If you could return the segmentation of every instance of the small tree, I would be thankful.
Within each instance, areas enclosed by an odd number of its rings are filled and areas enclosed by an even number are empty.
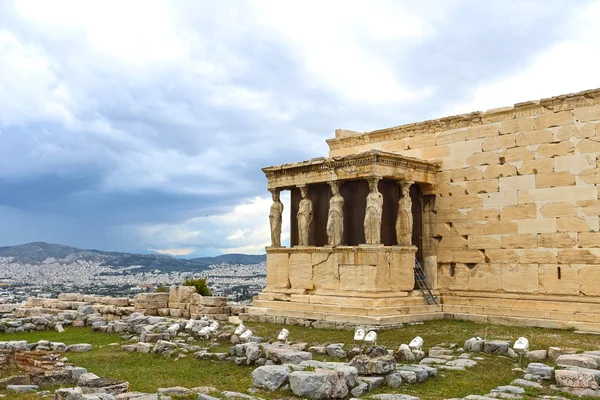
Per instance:
[[[163,293],[168,292],[168,289],[165,287],[161,285],[160,285],[156,288],[156,292],[159,293]]]
[[[191,279],[193,278],[186,278],[183,284],[185,286],[194,286],[196,289],[196,293],[197,293],[203,296],[212,296],[212,295],[207,285],[206,280],[205,278]]]

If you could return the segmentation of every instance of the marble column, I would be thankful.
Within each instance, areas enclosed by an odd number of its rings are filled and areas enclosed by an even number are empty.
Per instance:
[[[368,180],[370,191],[367,196],[364,223],[364,231],[366,244],[373,245],[377,245],[381,244],[381,229],[383,206],[383,196],[378,190],[378,186],[379,178],[372,178]]]
[[[299,187],[302,199],[299,204],[297,215],[298,230],[298,234],[299,246],[309,246],[309,241],[310,225],[312,221],[313,216],[312,205],[312,201],[308,197],[308,187],[305,185]]]
[[[398,245],[403,246],[412,246],[413,217],[412,212],[412,203],[410,195],[410,188],[413,182],[400,182],[401,196],[398,205],[398,211],[395,228]]]
[[[284,207],[280,199],[280,189],[271,189],[270,191],[272,195],[273,203],[271,206],[269,216],[271,236],[271,247],[281,247],[282,216],[282,214]]]
[[[341,196],[338,181],[334,181],[329,183],[332,193],[332,197],[330,198],[328,216],[326,229],[328,238],[328,244],[331,246],[337,246],[342,244],[344,228],[343,215],[344,198]]]

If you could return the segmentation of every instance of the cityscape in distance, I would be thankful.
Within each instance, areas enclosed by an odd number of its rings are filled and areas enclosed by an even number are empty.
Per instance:
[[[34,242],[21,245],[0,247],[0,303],[21,303],[31,296],[42,297],[56,297],[61,293],[76,293],[132,297],[141,292],[152,292],[160,288],[183,283],[186,278],[206,278],[209,287],[214,295],[227,297],[231,301],[246,303],[264,288],[266,281],[266,255],[229,254],[212,257],[182,259],[162,254],[140,254],[81,249],[63,245],[40,242]]]

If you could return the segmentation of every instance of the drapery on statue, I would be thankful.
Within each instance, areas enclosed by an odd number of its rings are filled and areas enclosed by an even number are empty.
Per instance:
[[[328,238],[328,244],[332,246],[337,246],[342,244],[344,227],[343,222],[343,212],[344,198],[341,196],[339,188],[339,182],[335,181],[329,183],[332,191],[332,197],[330,198],[327,225],[326,229]]]
[[[412,202],[410,196],[410,188],[413,182],[400,183],[401,193],[401,197],[398,203],[398,212],[395,227],[398,246],[412,246],[413,217],[412,212]]]
[[[378,186],[379,178],[372,178],[368,180],[370,191],[366,200],[366,206],[364,222],[364,231],[366,244],[371,244],[373,245],[380,244],[381,240],[381,228],[383,205],[383,196],[378,190]]]
[[[312,203],[310,199],[308,199],[308,190],[307,186],[301,186],[299,187],[302,198],[299,204],[299,210],[298,208],[297,218],[299,238],[298,239],[299,241],[298,246],[308,246],[309,238],[310,226],[312,219],[313,215],[312,208]]]
[[[280,189],[271,189],[271,191],[273,202],[271,206],[269,216],[271,235],[271,247],[281,247],[282,216],[282,214],[284,207],[280,199]]]

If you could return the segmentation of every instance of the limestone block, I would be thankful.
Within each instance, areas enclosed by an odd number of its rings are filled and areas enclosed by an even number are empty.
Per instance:
[[[537,188],[557,187],[564,186],[570,186],[575,185],[575,176],[570,173],[566,171],[561,171],[563,172],[545,173],[535,175],[536,185]]]
[[[525,175],[521,176],[501,177],[499,181],[500,192],[504,191],[519,190],[527,191],[533,189],[535,189],[536,175]]]
[[[537,247],[537,236],[530,234],[525,234],[521,235],[508,235],[502,236],[501,242],[502,248],[509,249],[529,249]]]
[[[377,265],[339,265],[340,275],[340,284],[339,286],[340,290],[353,291],[374,291],[378,288],[376,284],[377,278]]]
[[[562,232],[558,233],[539,234],[538,237],[538,244],[537,244],[539,248],[573,248],[576,244],[576,239],[572,237],[566,232]]]
[[[314,287],[313,281],[312,260],[310,253],[290,253],[289,258],[289,280],[291,289],[313,289]]]
[[[560,232],[585,232],[590,230],[590,229],[585,218],[579,217],[563,217],[557,219],[557,230]]]
[[[500,208],[477,208],[472,210],[467,213],[467,219],[470,221],[479,221],[496,220],[500,219]],[[438,218],[439,221],[439,215]]]
[[[576,149],[576,153],[582,154],[583,153],[595,153],[600,152],[600,142],[599,142],[595,140],[585,139],[583,140],[577,144]]]
[[[478,250],[457,250],[453,252],[452,258],[454,262],[459,263],[470,264],[477,263],[481,263],[485,262],[485,255],[482,251]]]
[[[479,263],[469,271],[469,290],[476,291],[496,291],[502,289],[502,264]]]
[[[450,157],[450,150],[449,146],[440,145],[442,146],[427,147],[422,149],[421,154],[422,158],[426,160],[440,159],[446,157]]]
[[[579,295],[579,271],[566,264],[554,264],[540,264],[538,268],[539,289],[539,293],[544,294],[575,295]]]
[[[576,125],[572,124],[573,125],[569,125],[561,126],[554,137],[559,141],[569,140],[570,138],[575,137],[576,134],[578,130]]]
[[[562,156],[574,153],[574,144],[569,141],[564,141],[559,143],[554,143],[544,144],[539,147],[536,151],[539,156],[547,158],[551,158],[559,156]]]
[[[466,137],[466,129],[462,128],[463,129],[452,130],[439,132],[435,135],[436,139],[435,140],[436,146],[442,145],[450,143],[465,141]]]
[[[337,260],[337,254],[335,253],[316,252],[312,254],[313,276],[314,285],[315,289],[334,290],[339,290],[339,270]]]
[[[480,221],[468,222],[456,222],[452,224],[454,228],[459,235],[481,235],[483,232],[483,225]]]
[[[575,118],[581,122],[586,122],[594,120],[600,120],[600,105],[595,105],[587,107],[582,107],[574,109],[574,114]]]
[[[531,194],[532,193],[520,191],[522,192],[518,192],[518,204],[526,204],[535,203],[535,197]]]
[[[538,264],[505,264],[502,269],[502,289],[507,292],[520,293],[536,293],[538,290]]]
[[[596,248],[600,247],[600,232],[579,232],[578,235],[578,247],[583,248]]]
[[[477,181],[482,179],[482,172],[480,169],[473,167],[464,168],[456,169],[449,171],[450,175],[450,179],[455,182],[464,181]],[[440,173],[437,174],[440,175]],[[439,185],[439,180],[438,183]]]
[[[414,270],[411,264],[401,266],[392,266],[389,271],[389,280],[390,288],[394,291],[413,291],[415,283],[414,280]]]
[[[518,119],[508,120],[502,121],[500,128],[500,134],[506,134],[519,132],[528,131],[532,130],[534,126],[534,118],[520,118]]]
[[[507,135],[496,136],[488,138],[483,142],[482,146],[482,150],[484,151],[502,150],[517,146],[516,145],[516,134],[505,134]]]
[[[271,286],[277,288],[290,288],[289,273],[289,253],[267,253],[267,286]]]
[[[409,147],[408,146],[405,140],[401,139],[395,139],[397,140],[393,140],[387,141],[382,143],[382,150],[389,152],[400,152],[405,150]]]
[[[475,195],[463,195],[461,196],[456,196],[442,197],[437,199],[437,204],[438,208],[456,208],[454,209],[479,207],[483,206],[483,202],[482,198]]]
[[[589,184],[600,184],[600,168],[593,168],[595,169],[590,169],[580,172],[579,177],[585,182]]]
[[[458,290],[469,290],[469,275],[470,277],[469,269],[463,264],[441,264],[441,270],[438,276],[438,283],[441,289]]]
[[[466,159],[467,166],[473,166],[471,167],[486,165],[495,165],[499,163],[499,154],[492,152],[484,152],[478,153],[473,154]]]
[[[517,223],[509,221],[488,221],[484,226],[484,234],[489,235],[497,235],[516,234],[518,227]]]
[[[504,158],[504,162],[515,162],[529,160],[533,160],[535,157],[535,153],[529,150],[524,147],[517,147],[508,149],[501,153],[501,157]]]
[[[546,219],[526,219],[518,221],[518,233],[522,234],[553,233],[557,231],[557,222],[555,218],[548,218]]]
[[[562,264],[594,264],[598,263],[598,256],[586,249],[561,249],[558,253],[558,262]]]
[[[405,140],[407,144],[409,149],[415,149],[435,146],[436,136],[435,134],[429,134],[427,135],[420,135],[412,137],[406,138]]]
[[[600,215],[600,203],[596,203],[598,204],[592,204],[584,206],[581,207],[581,211],[586,215]]]
[[[579,290],[583,295],[590,296],[596,296],[600,295],[600,285],[597,283],[600,282],[600,266],[596,265],[588,265],[583,268],[579,270]]]
[[[453,169],[462,168],[473,165],[467,163],[467,158],[476,154],[480,154],[481,150],[481,144],[484,139],[477,139],[464,142],[458,142],[449,144],[450,150],[450,157],[441,159],[443,160],[442,169]],[[495,162],[498,162],[497,156]]]
[[[191,297],[195,292],[195,287],[191,286],[171,286],[169,289],[169,303],[189,303]],[[171,306],[170,306],[170,308],[176,308]]]
[[[451,229],[445,228],[445,229],[439,225],[438,234],[442,236],[441,240],[438,244],[438,248],[441,249],[447,248],[448,249],[464,249],[468,248],[468,242],[466,238],[460,235],[455,231]]]
[[[498,125],[494,124],[487,124],[485,125],[473,126],[468,128],[466,132],[466,140],[470,140],[495,136],[499,134],[499,129]],[[505,133],[510,133],[509,131]]]
[[[520,257],[520,262],[524,264],[537,263],[543,263],[548,264],[557,262],[557,259],[555,255],[549,251],[536,249],[527,249],[523,251]]]
[[[535,129],[541,129],[559,126],[564,125],[573,124],[574,120],[573,115],[571,111],[560,111],[558,112],[549,112],[535,117]]]
[[[516,138],[516,142],[517,146],[526,146],[533,145],[537,144],[550,143],[554,141],[554,135],[551,131],[547,130],[532,130],[534,131],[529,131],[517,133]]]
[[[496,248],[496,249],[500,248],[500,241],[493,236],[483,235],[469,235],[468,240],[468,247],[471,249],[491,249]]]
[[[501,165],[490,165],[484,170],[483,175],[483,179],[489,179],[505,177],[509,177],[517,175],[517,171],[515,165],[505,164]]]
[[[598,189],[593,185],[577,185],[566,190],[563,188],[544,188],[531,190],[527,193],[530,195],[534,202],[539,203],[566,202],[589,200],[597,200],[598,196]]]
[[[500,216],[502,221],[503,220],[531,219],[538,217],[537,216],[537,208],[535,204],[523,204],[525,205],[505,206],[502,210]]]
[[[574,137],[579,138],[586,138],[595,137],[600,135],[600,124],[594,123],[588,123],[583,126],[574,136]]]
[[[575,173],[577,173],[587,169],[596,167],[596,157],[591,155],[582,154],[578,154],[574,155],[554,157],[554,167],[555,171],[569,171]]]
[[[541,159],[531,160],[525,160],[522,165],[518,169],[518,173],[521,175],[533,174],[544,173],[548,173],[554,171],[554,163],[552,159],[546,158]]]
[[[485,208],[494,208],[506,206],[517,205],[518,203],[518,192],[515,190],[508,191],[503,191],[495,193],[486,193],[478,195],[483,199],[482,206]]]
[[[548,218],[557,217],[569,217],[576,216],[577,212],[577,209],[575,205],[567,203],[551,203],[541,207],[540,211],[543,216]]]
[[[485,255],[489,260],[489,262],[494,263],[515,263],[519,261],[519,256],[514,250],[510,249],[487,249]]]
[[[480,179],[482,180],[470,181],[466,182],[466,189],[468,194],[476,194],[487,193],[498,192],[499,186],[498,179]]]
[[[463,221],[467,219],[466,215],[462,213],[455,209],[448,209],[450,208],[442,209],[438,208],[437,213],[437,222],[440,223]]]

